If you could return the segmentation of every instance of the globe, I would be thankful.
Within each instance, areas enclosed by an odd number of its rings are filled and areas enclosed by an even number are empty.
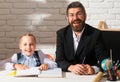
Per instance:
[[[103,59],[101,63],[101,67],[104,71],[107,70],[106,65],[106,61],[109,59]]]

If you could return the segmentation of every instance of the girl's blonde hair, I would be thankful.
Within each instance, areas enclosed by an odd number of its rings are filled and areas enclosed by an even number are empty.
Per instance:
[[[20,44],[21,40],[24,36],[28,36],[33,37],[33,38],[36,44],[36,38],[33,34],[27,33],[19,37],[19,42]]]

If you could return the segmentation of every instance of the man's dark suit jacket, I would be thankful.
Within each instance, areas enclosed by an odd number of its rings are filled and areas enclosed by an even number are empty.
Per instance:
[[[105,53],[105,49],[103,45],[101,34],[101,31],[87,24],[85,24],[85,28],[81,37],[76,53],[75,54],[74,50],[73,33],[71,28],[68,24],[68,26],[57,31],[57,39],[56,54],[56,58],[55,62],[56,61],[58,65],[58,67],[62,68],[63,71],[68,71],[68,67],[71,65],[77,64],[81,64],[82,62],[83,61],[84,61],[85,64],[88,64],[92,66],[97,65],[99,64],[97,63],[107,57],[107,54]],[[82,59],[84,59],[84,56],[85,58],[86,56],[85,61]]]

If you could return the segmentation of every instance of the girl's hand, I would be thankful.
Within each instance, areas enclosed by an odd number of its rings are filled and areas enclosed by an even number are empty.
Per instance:
[[[48,68],[48,64],[43,64],[39,66],[39,69],[42,70],[47,70]]]
[[[13,67],[18,70],[22,70],[30,68],[29,67],[25,65],[19,64],[14,64]]]

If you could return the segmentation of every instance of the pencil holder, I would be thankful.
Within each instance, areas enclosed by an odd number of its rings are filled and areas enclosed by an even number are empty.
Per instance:
[[[118,79],[120,79],[120,69],[118,69],[117,72]]]
[[[107,80],[112,81],[116,81],[117,79],[117,70],[112,69],[108,69],[106,70],[107,74]]]

